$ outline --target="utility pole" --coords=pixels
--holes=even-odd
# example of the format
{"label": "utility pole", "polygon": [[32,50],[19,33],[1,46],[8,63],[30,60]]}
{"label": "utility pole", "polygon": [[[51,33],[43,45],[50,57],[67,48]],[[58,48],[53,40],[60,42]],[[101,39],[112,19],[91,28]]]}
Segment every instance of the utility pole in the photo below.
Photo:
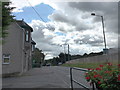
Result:
{"label": "utility pole", "polygon": [[64,60],[66,63],[66,57],[65,48],[65,44],[63,44],[64,46]]}
{"label": "utility pole", "polygon": [[69,53],[69,43],[68,46],[68,62],[70,60]]}

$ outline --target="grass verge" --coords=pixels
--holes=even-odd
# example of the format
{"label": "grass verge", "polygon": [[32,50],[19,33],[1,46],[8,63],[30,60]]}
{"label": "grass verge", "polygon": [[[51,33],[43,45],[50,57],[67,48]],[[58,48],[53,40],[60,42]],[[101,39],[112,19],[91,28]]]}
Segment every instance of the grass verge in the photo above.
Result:
{"label": "grass verge", "polygon": [[[100,66],[98,65],[104,65],[106,63],[78,63],[74,64],[64,64],[61,66],[72,67],[85,68],[96,68]],[[117,65],[119,63],[112,63],[113,65]]]}

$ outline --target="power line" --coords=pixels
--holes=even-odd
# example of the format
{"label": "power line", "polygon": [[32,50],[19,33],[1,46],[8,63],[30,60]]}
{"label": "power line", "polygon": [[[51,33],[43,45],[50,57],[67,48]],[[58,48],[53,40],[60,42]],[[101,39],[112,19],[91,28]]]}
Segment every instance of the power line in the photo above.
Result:
{"label": "power line", "polygon": [[[26,0],[28,3],[36,13],[41,20],[46,23],[48,21],[45,21],[37,11],[32,5],[29,1],[30,0]],[[53,24],[55,25],[54,21]],[[50,26],[49,23],[48,26]]]}
{"label": "power line", "polygon": [[37,11],[32,5],[29,1],[30,0],[26,0],[28,3],[36,13],[43,22],[46,22]]}

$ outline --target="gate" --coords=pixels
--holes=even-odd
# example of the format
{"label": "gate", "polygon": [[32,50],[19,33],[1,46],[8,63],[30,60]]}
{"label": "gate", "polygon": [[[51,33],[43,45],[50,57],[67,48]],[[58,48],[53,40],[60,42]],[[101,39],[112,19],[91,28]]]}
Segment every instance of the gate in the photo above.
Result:
{"label": "gate", "polygon": [[[73,86],[73,82],[79,85],[80,86],[81,86],[87,90],[91,90],[90,89],[81,83],[80,83],[77,81],[73,79],[73,72],[72,74],[73,69],[76,70],[87,72],[88,70],[83,69],[74,67],[70,67],[70,76],[71,86],[71,90],[75,89],[74,88]],[[92,90],[95,90],[95,87],[93,83],[92,86]]]}

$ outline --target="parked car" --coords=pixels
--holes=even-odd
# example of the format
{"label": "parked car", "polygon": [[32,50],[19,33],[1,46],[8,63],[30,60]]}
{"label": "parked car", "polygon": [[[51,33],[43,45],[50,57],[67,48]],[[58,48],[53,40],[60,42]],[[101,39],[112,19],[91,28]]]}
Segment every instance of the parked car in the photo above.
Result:
{"label": "parked car", "polygon": [[51,66],[51,64],[46,64],[46,66]]}
{"label": "parked car", "polygon": [[58,65],[62,65],[61,61],[60,63],[59,61]]}

